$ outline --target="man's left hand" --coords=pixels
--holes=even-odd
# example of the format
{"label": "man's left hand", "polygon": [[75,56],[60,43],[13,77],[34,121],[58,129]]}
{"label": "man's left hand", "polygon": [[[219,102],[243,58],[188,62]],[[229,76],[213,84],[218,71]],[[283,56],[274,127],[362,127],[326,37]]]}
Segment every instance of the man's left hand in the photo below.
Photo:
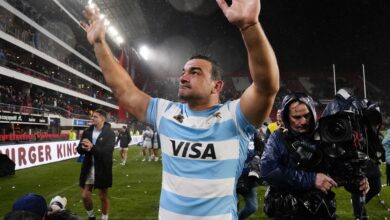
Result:
{"label": "man's left hand", "polygon": [[363,192],[364,195],[366,195],[370,189],[369,183],[367,177],[366,177],[360,181],[360,186],[359,190],[362,192]]}
{"label": "man's left hand", "polygon": [[232,0],[232,4],[229,6],[226,1],[227,0],[216,0],[219,6],[225,15],[229,22],[233,24],[242,30],[244,30],[251,26],[255,25],[259,22],[258,19],[260,12],[260,0]]}
{"label": "man's left hand", "polygon": [[89,151],[90,151],[93,146],[93,145],[90,140],[85,138],[86,139],[84,139],[81,141],[82,147],[84,150]]}

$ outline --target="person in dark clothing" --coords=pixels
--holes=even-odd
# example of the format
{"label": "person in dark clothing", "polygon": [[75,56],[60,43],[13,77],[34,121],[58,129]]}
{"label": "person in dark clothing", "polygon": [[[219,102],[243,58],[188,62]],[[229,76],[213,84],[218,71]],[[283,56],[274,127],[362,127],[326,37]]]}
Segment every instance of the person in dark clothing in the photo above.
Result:
{"label": "person in dark clothing", "polygon": [[115,134],[109,123],[105,122],[106,118],[106,111],[98,109],[92,114],[92,126],[85,130],[81,138],[81,140],[77,148],[78,154],[85,154],[81,169],[79,184],[82,189],[82,198],[90,220],[95,218],[91,196],[93,188],[99,189],[99,196],[101,201],[102,219],[108,219],[109,202],[108,199],[108,188],[112,186],[112,176],[113,152],[115,145]]}
{"label": "person in dark clothing", "polygon": [[248,217],[257,211],[258,207],[258,200],[256,188],[261,184],[260,173],[260,169],[259,165],[262,152],[264,148],[264,143],[260,136],[260,131],[257,129],[254,135],[253,142],[250,142],[248,149],[249,149],[247,157],[245,161],[243,170],[239,179],[236,186],[236,193],[242,196],[245,202],[244,206],[239,210],[238,215],[238,219],[241,220],[247,219]]}
{"label": "person in dark clothing", "polygon": [[128,146],[132,139],[130,134],[126,126],[123,126],[117,138],[116,143],[117,145],[119,141],[120,143],[120,147],[121,165],[125,165],[127,160],[127,156]]}
{"label": "person in dark clothing", "polygon": [[[324,172],[322,155],[314,138],[316,123],[316,113],[313,99],[305,94],[301,93],[294,93],[286,96],[283,100],[281,115],[285,126],[285,130],[279,130],[271,134],[264,150],[260,165],[261,178],[269,184],[264,200],[264,212],[270,217],[277,219],[337,219],[336,213],[335,194],[330,190],[338,184]],[[367,190],[369,184],[365,181],[361,189]]]}

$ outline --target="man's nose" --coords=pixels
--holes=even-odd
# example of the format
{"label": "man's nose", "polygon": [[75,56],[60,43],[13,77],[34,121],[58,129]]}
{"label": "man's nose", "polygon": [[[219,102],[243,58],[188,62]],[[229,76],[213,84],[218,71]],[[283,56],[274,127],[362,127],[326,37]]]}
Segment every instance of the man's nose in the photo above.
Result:
{"label": "man's nose", "polygon": [[189,74],[184,73],[180,78],[180,82],[182,83],[189,82]]}
{"label": "man's nose", "polygon": [[307,124],[308,122],[308,120],[307,119],[303,117],[302,119],[301,117],[300,123],[303,124]]}

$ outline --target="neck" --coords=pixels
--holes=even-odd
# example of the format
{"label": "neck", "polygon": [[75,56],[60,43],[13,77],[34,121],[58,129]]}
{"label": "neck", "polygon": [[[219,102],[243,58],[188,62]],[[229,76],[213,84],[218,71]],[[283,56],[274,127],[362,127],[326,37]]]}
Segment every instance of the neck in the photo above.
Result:
{"label": "neck", "polygon": [[100,124],[94,126],[97,130],[101,130],[103,128],[104,124],[104,122]]}
{"label": "neck", "polygon": [[210,99],[204,100],[188,100],[187,103],[190,109],[194,111],[199,111],[208,109],[220,103],[218,97],[211,97]]}

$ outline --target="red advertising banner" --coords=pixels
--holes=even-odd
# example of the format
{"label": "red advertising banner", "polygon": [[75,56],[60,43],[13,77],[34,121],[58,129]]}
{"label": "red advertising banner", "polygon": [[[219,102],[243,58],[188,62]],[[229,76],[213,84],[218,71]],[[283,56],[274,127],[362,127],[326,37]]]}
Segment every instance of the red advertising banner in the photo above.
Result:
{"label": "red advertising banner", "polygon": [[79,155],[76,150],[79,140],[73,141],[66,141],[50,142],[36,143],[20,144],[12,145],[0,146],[0,153],[5,154],[12,160],[15,162],[16,166],[15,168],[16,170],[55,162],[73,158],[78,157]]}

